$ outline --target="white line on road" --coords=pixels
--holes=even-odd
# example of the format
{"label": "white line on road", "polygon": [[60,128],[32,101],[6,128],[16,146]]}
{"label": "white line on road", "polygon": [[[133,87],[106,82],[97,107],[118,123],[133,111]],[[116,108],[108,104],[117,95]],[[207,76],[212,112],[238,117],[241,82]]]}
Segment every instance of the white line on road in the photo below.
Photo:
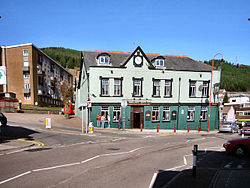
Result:
{"label": "white line on road", "polygon": [[60,168],[67,167],[71,166],[78,165],[89,162],[90,161],[100,157],[110,156],[115,155],[119,155],[131,153],[141,149],[145,147],[139,147],[141,148],[137,148],[126,152],[114,153],[104,154],[95,156],[80,162],[72,163],[56,166],[49,167],[45,168],[37,169],[26,172],[13,177],[6,180],[1,181],[0,184],[2,184],[10,181],[23,176],[29,174],[33,172],[43,171],[55,169]]}
{"label": "white line on road", "polygon": [[6,183],[6,182],[16,179],[20,177],[28,174],[32,172],[30,171],[26,171],[28,172],[23,173],[8,179],[0,182],[0,184]]}
{"label": "white line on road", "polygon": [[153,186],[155,182],[156,178],[158,174],[159,173],[154,173],[153,177],[152,178],[150,183],[149,188],[153,188]]}

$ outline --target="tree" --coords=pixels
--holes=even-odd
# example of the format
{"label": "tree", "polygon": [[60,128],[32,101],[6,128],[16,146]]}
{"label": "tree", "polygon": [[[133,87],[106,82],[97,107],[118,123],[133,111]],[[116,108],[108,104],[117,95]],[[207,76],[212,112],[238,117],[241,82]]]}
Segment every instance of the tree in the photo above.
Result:
{"label": "tree", "polygon": [[73,99],[73,89],[72,85],[71,87],[68,86],[63,82],[61,86],[62,100],[63,103],[65,107],[65,116],[67,120],[69,117],[68,112],[69,110],[68,105],[69,101],[72,101]]}
{"label": "tree", "polygon": [[223,100],[223,104],[226,103],[230,102],[229,101],[228,94],[226,93]]}

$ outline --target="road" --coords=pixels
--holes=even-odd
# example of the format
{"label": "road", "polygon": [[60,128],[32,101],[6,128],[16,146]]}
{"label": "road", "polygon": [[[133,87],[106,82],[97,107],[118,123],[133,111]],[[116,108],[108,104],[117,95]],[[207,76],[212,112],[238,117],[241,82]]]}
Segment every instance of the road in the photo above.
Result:
{"label": "road", "polygon": [[[249,169],[244,160],[230,159],[224,160],[226,156],[221,145],[231,138],[240,137],[236,134],[206,134],[200,133],[194,134],[172,135],[142,134],[119,134],[111,133],[88,135],[83,135],[64,132],[56,132],[33,128],[28,124],[19,123],[19,126],[15,123],[11,127],[21,127],[29,134],[24,135],[32,140],[44,144],[43,148],[35,149],[27,149],[19,152],[7,154],[6,152],[0,155],[0,164],[1,168],[0,179],[0,187],[86,187],[132,187],[147,187],[154,182],[154,174],[160,170],[163,172],[171,172],[169,176],[166,176],[164,185],[179,173],[184,170],[192,167],[192,150],[194,144],[198,144],[200,154],[199,163],[205,167],[214,165],[213,161],[217,160],[217,155],[221,156],[223,163],[215,164],[227,166],[230,162],[231,165],[226,167],[237,169],[232,165],[241,165],[241,170]],[[229,176],[222,171],[218,175],[218,179]],[[221,182],[215,181],[215,187],[219,187]],[[209,165],[206,161],[211,161]]]}

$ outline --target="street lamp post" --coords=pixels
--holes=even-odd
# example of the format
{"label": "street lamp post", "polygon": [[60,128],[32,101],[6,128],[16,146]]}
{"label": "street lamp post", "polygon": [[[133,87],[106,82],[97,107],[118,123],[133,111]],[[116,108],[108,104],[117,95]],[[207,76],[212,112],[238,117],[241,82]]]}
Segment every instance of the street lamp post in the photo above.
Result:
{"label": "street lamp post", "polygon": [[211,101],[212,89],[213,83],[212,85],[213,77],[213,72],[214,64],[214,60],[217,55],[221,55],[223,60],[223,55],[221,53],[217,53],[212,60],[212,64],[211,75],[211,81],[210,79],[211,82],[210,87],[209,102],[209,110],[208,121],[208,125],[207,132],[209,132],[210,126],[210,114],[211,116],[210,112],[211,114]]}

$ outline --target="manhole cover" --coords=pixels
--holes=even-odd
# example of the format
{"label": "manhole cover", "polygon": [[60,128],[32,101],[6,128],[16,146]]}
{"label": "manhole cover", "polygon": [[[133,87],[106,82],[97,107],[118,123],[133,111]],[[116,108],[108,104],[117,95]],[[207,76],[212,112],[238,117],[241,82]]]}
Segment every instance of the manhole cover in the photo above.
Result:
{"label": "manhole cover", "polygon": [[106,150],[120,150],[120,148],[109,148]]}

